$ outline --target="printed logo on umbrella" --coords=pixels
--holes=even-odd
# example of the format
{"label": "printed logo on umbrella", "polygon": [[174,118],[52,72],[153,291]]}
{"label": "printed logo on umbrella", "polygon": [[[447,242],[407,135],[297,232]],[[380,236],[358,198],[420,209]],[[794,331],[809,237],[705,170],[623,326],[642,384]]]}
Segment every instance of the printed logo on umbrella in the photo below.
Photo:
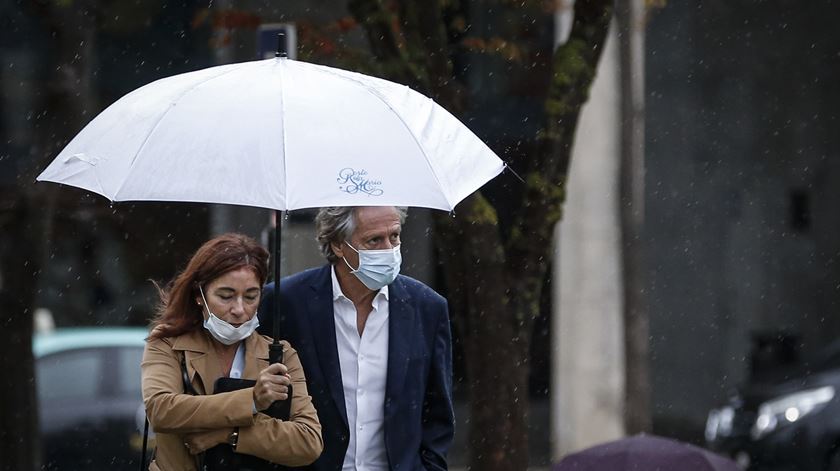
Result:
{"label": "printed logo on umbrella", "polygon": [[365,193],[371,196],[380,196],[385,192],[380,187],[383,183],[379,180],[373,180],[369,178],[366,169],[357,170],[350,168],[345,168],[339,171],[337,182],[340,183],[339,190],[350,194],[355,194],[360,192]]}

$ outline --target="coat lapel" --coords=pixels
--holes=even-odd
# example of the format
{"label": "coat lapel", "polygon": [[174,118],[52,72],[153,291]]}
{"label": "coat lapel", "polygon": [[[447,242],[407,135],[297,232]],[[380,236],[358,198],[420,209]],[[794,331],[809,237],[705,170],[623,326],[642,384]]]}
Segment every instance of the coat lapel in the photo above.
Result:
{"label": "coat lapel", "polygon": [[306,316],[310,321],[313,340],[321,368],[330,394],[344,421],[345,425],[348,423],[337,347],[335,329],[331,272],[331,265],[327,265],[318,272],[311,286],[313,293],[308,299]]}
{"label": "coat lapel", "polygon": [[[191,383],[198,394],[208,394],[212,393],[214,382],[221,372],[220,366],[215,356],[208,353],[213,349],[209,336],[200,329],[190,334],[178,337],[173,345],[173,350],[180,350],[184,352]],[[260,341],[260,336],[255,334],[245,339],[245,364],[242,377],[249,379],[256,379],[260,371],[267,366],[268,350],[266,343]]]}
{"label": "coat lapel", "polygon": [[253,334],[246,339],[245,349],[245,366],[242,373],[242,377],[248,379],[257,379],[261,370],[268,366],[268,343],[260,341],[260,336],[257,334]]}
{"label": "coat lapel", "polygon": [[389,415],[388,405],[391,401],[387,400],[400,397],[403,389],[410,356],[412,335],[415,329],[415,311],[410,302],[410,295],[398,277],[395,282],[389,285],[389,327],[388,364],[386,386],[386,406],[385,415]]}
{"label": "coat lapel", "polygon": [[213,356],[207,354],[212,347],[208,336],[204,333],[203,329],[199,329],[188,334],[177,337],[173,345],[173,350],[179,350],[183,351],[188,369],[191,384],[198,394],[205,394],[212,393],[212,384],[218,374],[213,372],[219,371],[219,367],[218,362],[214,360]]}

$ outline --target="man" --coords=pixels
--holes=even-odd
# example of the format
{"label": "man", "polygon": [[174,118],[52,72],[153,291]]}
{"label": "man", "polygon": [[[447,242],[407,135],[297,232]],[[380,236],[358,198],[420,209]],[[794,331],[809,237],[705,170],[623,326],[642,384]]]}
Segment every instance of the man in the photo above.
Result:
{"label": "man", "polygon": [[[281,280],[281,334],[298,352],[322,427],[324,450],[319,459],[306,469],[335,471],[344,470],[447,470],[446,455],[453,437],[454,417],[451,396],[451,338],[446,300],[419,281],[398,274],[401,261],[400,234],[406,211],[393,207],[332,207],[321,209],[316,217],[317,239],[329,263],[322,267],[305,271]],[[273,287],[270,283],[266,288],[260,310],[261,332],[271,335],[273,316]]]}

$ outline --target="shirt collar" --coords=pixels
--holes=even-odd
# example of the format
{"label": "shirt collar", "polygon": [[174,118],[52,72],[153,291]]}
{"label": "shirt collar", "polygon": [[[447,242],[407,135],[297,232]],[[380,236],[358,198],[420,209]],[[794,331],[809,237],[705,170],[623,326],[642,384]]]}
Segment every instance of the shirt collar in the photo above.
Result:
{"label": "shirt collar", "polygon": [[[331,276],[333,299],[334,302],[340,298],[344,298],[350,300],[343,293],[337,278],[335,270],[335,265],[332,265],[330,270]],[[375,299],[383,296],[386,301],[389,300],[389,288],[387,284],[376,294]]]}

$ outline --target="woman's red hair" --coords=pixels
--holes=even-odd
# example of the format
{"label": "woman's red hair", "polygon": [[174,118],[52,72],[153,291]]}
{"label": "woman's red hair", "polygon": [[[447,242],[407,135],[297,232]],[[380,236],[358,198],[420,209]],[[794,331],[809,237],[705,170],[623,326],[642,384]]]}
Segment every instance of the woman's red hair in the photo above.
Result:
{"label": "woman's red hair", "polygon": [[245,235],[236,233],[228,233],[211,239],[202,245],[190,259],[185,269],[180,273],[164,288],[155,284],[159,291],[160,301],[154,318],[149,339],[173,337],[201,328],[203,321],[202,309],[196,302],[196,298],[199,294],[199,286],[204,286],[226,273],[244,268],[251,268],[261,285],[265,284],[268,274],[268,252],[253,239]]}

